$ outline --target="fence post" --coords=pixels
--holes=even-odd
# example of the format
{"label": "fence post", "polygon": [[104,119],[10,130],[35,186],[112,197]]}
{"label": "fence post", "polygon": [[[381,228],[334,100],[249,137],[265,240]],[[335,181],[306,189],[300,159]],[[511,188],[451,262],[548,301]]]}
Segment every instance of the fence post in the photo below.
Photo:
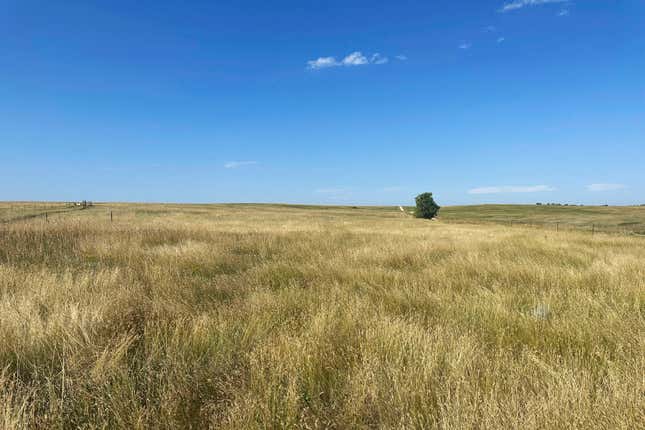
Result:
{"label": "fence post", "polygon": [[592,224],[592,235],[596,234],[595,233],[595,224]]}
{"label": "fence post", "polygon": [[556,232],[560,231],[559,230],[559,223],[556,223]]}
{"label": "fence post", "polygon": [[48,214],[49,213],[45,212],[45,221],[48,222]]}
{"label": "fence post", "polygon": [[111,210],[110,213],[110,222],[113,222],[113,214]]}

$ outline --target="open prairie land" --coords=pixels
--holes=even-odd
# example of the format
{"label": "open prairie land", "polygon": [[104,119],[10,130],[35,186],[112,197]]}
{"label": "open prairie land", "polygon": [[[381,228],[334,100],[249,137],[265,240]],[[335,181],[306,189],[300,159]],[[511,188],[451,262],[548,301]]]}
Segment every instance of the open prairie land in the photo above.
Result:
{"label": "open prairie land", "polygon": [[61,213],[72,210],[69,204],[56,202],[0,202],[0,223],[12,222],[20,220],[25,220],[42,216],[46,213]]}
{"label": "open prairie land", "polygon": [[[274,205],[137,205],[121,204],[51,214],[46,223],[42,216],[0,223],[0,428],[156,428],[393,428],[489,429],[640,428],[645,420],[645,237],[544,229],[508,225],[455,223],[455,209],[446,208],[439,221],[416,220],[393,208],[332,208]],[[634,214],[611,208],[628,220]],[[567,218],[563,207],[557,217]]]}
{"label": "open prairie land", "polygon": [[496,223],[535,225],[553,229],[558,228],[566,229],[603,231],[610,233],[635,233],[645,235],[645,206],[575,206],[519,205],[473,205],[471,206],[458,206],[446,207],[441,212],[441,216],[444,220],[457,222]]}

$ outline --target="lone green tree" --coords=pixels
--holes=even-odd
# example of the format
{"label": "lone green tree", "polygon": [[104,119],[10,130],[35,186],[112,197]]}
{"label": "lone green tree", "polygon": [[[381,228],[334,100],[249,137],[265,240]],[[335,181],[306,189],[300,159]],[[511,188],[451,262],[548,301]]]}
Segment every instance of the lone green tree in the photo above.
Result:
{"label": "lone green tree", "polygon": [[415,200],[416,202],[416,208],[414,213],[415,217],[419,218],[430,219],[434,218],[437,214],[440,208],[440,206],[434,201],[432,193],[426,192],[416,196]]}

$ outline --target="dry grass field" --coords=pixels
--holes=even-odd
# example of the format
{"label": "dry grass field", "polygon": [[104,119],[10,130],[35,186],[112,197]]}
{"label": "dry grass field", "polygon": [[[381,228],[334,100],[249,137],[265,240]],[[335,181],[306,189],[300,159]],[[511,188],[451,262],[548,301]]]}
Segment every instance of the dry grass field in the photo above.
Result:
{"label": "dry grass field", "polygon": [[[217,428],[230,429],[274,428],[607,429],[641,429],[645,418],[645,238],[583,232],[417,220],[390,208],[326,208],[268,205],[123,205],[52,214],[46,223],[42,218],[0,223],[0,429],[44,428],[125,429]],[[114,223],[109,222],[108,210],[114,210]]]}
{"label": "dry grass field", "polygon": [[521,205],[488,205],[457,206],[447,207],[441,212],[442,219],[454,222],[465,222],[514,224],[533,225],[540,226],[544,228],[595,231],[624,234],[629,233],[636,233],[645,235],[645,206],[573,206]]}
{"label": "dry grass field", "polygon": [[45,212],[54,214],[66,212],[72,209],[69,204],[60,202],[0,202],[0,224],[3,223],[29,219],[43,216]]}

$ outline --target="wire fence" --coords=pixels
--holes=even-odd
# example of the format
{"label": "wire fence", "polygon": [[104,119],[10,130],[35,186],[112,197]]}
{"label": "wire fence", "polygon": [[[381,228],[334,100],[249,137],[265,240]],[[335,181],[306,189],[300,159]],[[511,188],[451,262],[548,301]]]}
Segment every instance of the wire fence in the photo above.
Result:
{"label": "wire fence", "polygon": [[31,205],[25,204],[26,205],[12,204],[8,207],[0,208],[0,224],[7,224],[24,221],[39,219],[49,222],[51,216],[86,209],[92,206],[90,202],[89,206],[86,201],[85,204],[71,203],[66,203],[46,205],[46,204]]}
{"label": "wire fence", "polygon": [[[493,225],[523,228],[532,228],[556,232],[564,232],[568,231],[585,232],[593,235],[597,233],[631,236],[638,236],[645,237],[645,220],[641,222],[624,222],[616,224],[611,224],[596,222],[554,221],[546,221],[511,219],[451,218],[453,217],[441,217],[437,218],[444,222],[454,224],[468,224]],[[11,210],[0,207],[0,224],[8,224],[16,222],[40,219],[47,223],[53,215],[59,215],[95,207],[91,202],[81,202],[79,203],[71,203],[48,205],[22,205],[10,204]],[[112,208],[108,208],[103,218],[106,222],[113,223],[117,217]],[[411,216],[409,212],[398,206],[399,211],[404,215]]]}
{"label": "wire fence", "polygon": [[492,220],[470,219],[454,220],[456,219],[444,219],[445,222],[460,224],[488,224],[512,227],[519,227],[540,229],[558,232],[571,231],[586,232],[592,235],[598,233],[623,235],[632,236],[645,236],[645,223],[608,224],[598,223],[580,223],[561,221],[542,221],[510,220]]}

